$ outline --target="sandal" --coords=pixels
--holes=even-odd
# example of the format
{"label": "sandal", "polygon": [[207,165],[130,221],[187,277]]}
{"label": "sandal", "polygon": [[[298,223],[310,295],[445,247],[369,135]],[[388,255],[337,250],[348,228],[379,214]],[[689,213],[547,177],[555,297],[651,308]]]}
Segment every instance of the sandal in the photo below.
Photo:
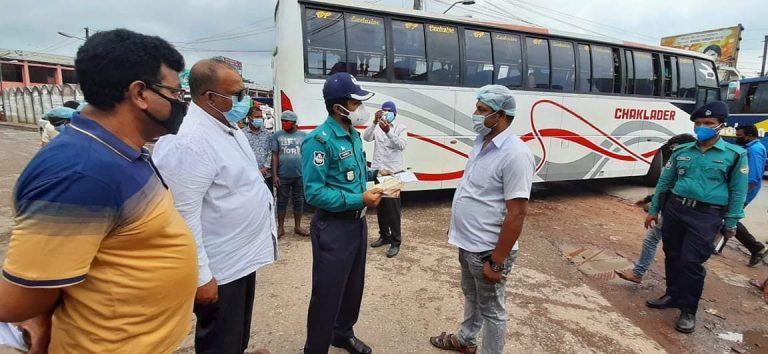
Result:
{"label": "sandal", "polygon": [[477,346],[467,346],[463,345],[459,342],[458,337],[454,334],[447,334],[446,332],[442,332],[439,336],[434,337],[430,337],[430,343],[434,346],[440,349],[444,350],[455,351],[459,352],[463,354],[476,354],[477,350]]}

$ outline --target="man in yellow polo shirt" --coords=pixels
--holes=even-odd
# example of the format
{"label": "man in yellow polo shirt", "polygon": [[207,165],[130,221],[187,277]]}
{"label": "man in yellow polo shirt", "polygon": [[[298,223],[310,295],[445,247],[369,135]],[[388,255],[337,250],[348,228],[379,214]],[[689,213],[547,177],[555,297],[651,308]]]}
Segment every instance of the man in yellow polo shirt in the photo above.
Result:
{"label": "man in yellow polo shirt", "polygon": [[[48,353],[172,353],[190,331],[193,300],[197,285],[196,249],[191,233],[174,205],[171,195],[143,145],[158,136],[176,133],[187,110],[177,73],[184,68],[183,57],[165,40],[125,30],[113,30],[95,34],[79,49],[75,63],[82,90],[88,103],[81,113],[75,114],[69,127],[33,158],[19,178],[14,193],[15,221],[0,281],[0,322],[17,322],[31,319],[52,320]],[[33,338],[32,349],[41,351],[46,344]]]}

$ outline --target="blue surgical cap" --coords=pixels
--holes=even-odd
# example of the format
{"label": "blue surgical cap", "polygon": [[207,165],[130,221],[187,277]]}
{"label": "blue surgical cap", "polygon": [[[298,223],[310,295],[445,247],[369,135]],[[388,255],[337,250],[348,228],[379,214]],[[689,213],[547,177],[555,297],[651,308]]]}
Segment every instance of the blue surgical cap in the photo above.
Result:
{"label": "blue surgical cap", "polygon": [[495,111],[504,111],[507,116],[513,117],[515,116],[516,104],[511,90],[504,86],[500,85],[486,85],[477,90],[477,100],[488,106]]}
{"label": "blue surgical cap", "polygon": [[45,117],[49,119],[53,118],[66,119],[71,119],[73,115],[76,111],[73,109],[66,107],[58,107],[51,110],[45,114]]}
{"label": "blue surgical cap", "polygon": [[283,111],[280,118],[281,120],[290,121],[296,122],[298,117],[297,116],[294,112],[290,111]]}

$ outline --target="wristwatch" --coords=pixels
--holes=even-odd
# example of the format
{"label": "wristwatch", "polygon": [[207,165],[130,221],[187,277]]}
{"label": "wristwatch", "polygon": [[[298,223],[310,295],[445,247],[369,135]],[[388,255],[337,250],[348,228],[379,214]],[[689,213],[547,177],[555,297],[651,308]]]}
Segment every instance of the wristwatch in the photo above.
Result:
{"label": "wristwatch", "polygon": [[503,271],[503,265],[494,263],[492,259],[488,258],[488,263],[492,271],[497,273]]}

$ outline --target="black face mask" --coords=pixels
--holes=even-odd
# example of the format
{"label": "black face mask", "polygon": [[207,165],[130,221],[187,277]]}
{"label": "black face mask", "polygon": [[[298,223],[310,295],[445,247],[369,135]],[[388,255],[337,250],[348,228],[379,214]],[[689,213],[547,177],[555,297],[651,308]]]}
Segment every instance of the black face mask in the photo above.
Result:
{"label": "black face mask", "polygon": [[738,145],[745,146],[748,142],[746,138],[736,138],[735,140]]}
{"label": "black face mask", "polygon": [[149,119],[163,128],[170,134],[176,134],[179,130],[180,127],[187,112],[188,107],[188,103],[172,99],[167,97],[158,91],[152,88],[148,88],[170,103],[171,107],[171,111],[168,117],[163,120],[157,118],[147,110],[142,111],[147,115]]}

